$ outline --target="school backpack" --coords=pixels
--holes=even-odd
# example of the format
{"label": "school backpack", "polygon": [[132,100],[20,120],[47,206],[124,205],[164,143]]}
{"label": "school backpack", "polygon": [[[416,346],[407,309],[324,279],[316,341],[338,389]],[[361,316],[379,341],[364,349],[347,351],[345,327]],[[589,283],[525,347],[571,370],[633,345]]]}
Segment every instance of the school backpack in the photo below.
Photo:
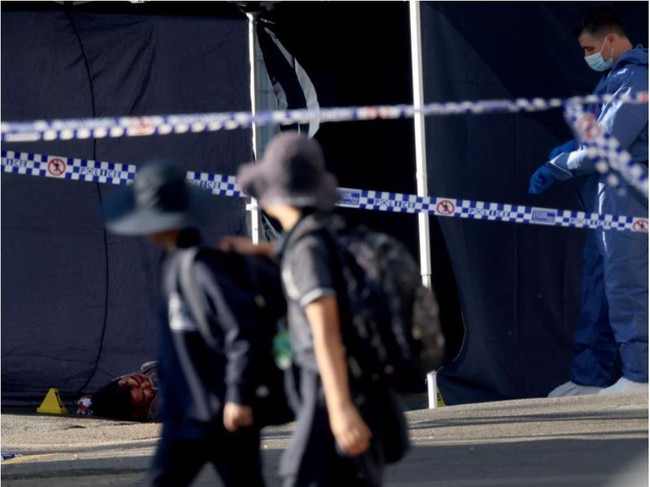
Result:
{"label": "school backpack", "polygon": [[[439,318],[438,305],[434,292],[423,285],[418,264],[405,246],[394,237],[362,225],[347,227],[340,220],[328,233],[327,240],[341,267],[338,278],[340,288],[345,290],[342,297],[347,301],[343,314],[350,313],[346,320],[353,324],[353,333],[347,332],[347,339],[354,355],[361,356],[356,375],[367,374],[388,378],[395,389],[402,393],[423,392],[426,388],[426,375],[441,366],[444,356],[444,341]],[[352,369],[356,368],[352,361]]]}
{"label": "school backpack", "polygon": [[194,248],[183,251],[179,270],[181,291],[186,300],[189,309],[204,338],[210,344],[210,328],[205,319],[201,302],[202,292],[191,276],[191,265],[199,251],[204,258],[217,259],[242,293],[248,294],[250,303],[256,310],[263,355],[258,357],[259,379],[256,389],[256,399],[253,405],[255,421],[260,427],[284,424],[295,420],[290,393],[291,387],[284,382],[290,378],[289,372],[279,365],[276,359],[277,338],[285,333],[286,303],[282,289],[279,266],[266,257],[255,255],[245,255],[234,252],[226,252],[209,248]]}

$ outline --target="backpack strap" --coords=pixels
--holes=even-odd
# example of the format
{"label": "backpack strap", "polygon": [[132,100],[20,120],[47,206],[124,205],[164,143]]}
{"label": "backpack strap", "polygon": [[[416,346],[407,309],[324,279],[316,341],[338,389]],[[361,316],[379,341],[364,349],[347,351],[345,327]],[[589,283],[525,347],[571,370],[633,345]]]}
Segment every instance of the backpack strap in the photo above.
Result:
{"label": "backpack strap", "polygon": [[[195,247],[179,251],[178,276],[177,282],[181,296],[188,309],[189,315],[194,320],[199,332],[208,346],[214,350],[216,341],[211,332],[204,313],[205,308],[202,302],[203,291],[192,277],[191,271],[194,260],[200,249]],[[184,339],[177,333],[172,333],[173,341],[183,373],[188,385],[192,399],[191,413],[194,418],[204,422],[213,419],[221,404],[215,394],[206,391],[201,384],[201,380],[187,349]]]}
{"label": "backpack strap", "polygon": [[[321,235],[330,256],[332,277],[337,299],[340,322],[341,339],[345,345],[348,371],[351,381],[351,390],[358,396],[355,401],[363,401],[365,397],[360,396],[361,392],[359,385],[363,388],[371,384],[379,384],[383,379],[375,370],[379,364],[375,362],[379,359],[379,355],[374,356],[377,350],[370,350],[370,341],[377,343],[377,337],[362,336],[358,331],[355,325],[356,320],[350,293],[347,282],[348,278],[352,278],[358,283],[365,281],[367,277],[364,270],[355,259],[353,254],[342,246],[334,229],[324,227],[314,230],[315,234]],[[345,268],[350,274],[346,277]]]}
{"label": "backpack strap", "polygon": [[200,250],[197,246],[182,251],[179,257],[179,280],[180,290],[183,297],[203,339],[212,349],[216,349],[216,342],[204,313],[205,307],[203,291],[192,276],[192,266]]}

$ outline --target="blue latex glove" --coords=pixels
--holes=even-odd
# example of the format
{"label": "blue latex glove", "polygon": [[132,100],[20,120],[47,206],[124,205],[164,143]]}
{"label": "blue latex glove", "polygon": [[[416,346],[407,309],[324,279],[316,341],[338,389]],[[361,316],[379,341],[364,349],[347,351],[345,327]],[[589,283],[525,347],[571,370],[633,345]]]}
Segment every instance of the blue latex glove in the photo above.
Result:
{"label": "blue latex glove", "polygon": [[562,153],[567,152],[571,152],[577,150],[578,145],[575,139],[573,139],[552,149],[548,156],[548,160],[551,160]]}
{"label": "blue latex glove", "polygon": [[549,188],[555,181],[555,179],[551,171],[546,166],[542,166],[536,170],[531,177],[529,185],[529,194],[540,194]]}

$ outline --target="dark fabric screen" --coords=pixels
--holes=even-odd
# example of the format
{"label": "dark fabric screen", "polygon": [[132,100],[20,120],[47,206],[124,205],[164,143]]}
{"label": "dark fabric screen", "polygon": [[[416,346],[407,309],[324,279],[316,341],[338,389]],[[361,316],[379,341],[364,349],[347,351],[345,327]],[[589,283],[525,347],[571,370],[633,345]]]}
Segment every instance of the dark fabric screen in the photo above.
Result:
{"label": "dark fabric screen", "polygon": [[[2,404],[7,405],[41,401],[49,387],[56,387],[65,399],[104,385],[111,378],[137,369],[141,363],[156,358],[158,295],[158,266],[163,253],[155,246],[139,238],[127,238],[106,234],[97,213],[103,195],[115,189],[113,185],[4,174],[2,178]],[[234,6],[235,15],[187,15],[145,14],[114,13],[109,4],[67,9],[50,2],[41,5],[15,4],[2,8],[2,121],[66,118],[236,111],[250,111],[247,20]],[[252,159],[250,130],[228,132],[88,140],[3,144],[3,149],[43,154],[138,164],[155,157],[170,158],[189,170],[233,175],[239,163]],[[243,199],[213,196],[219,222],[204,230],[208,241],[215,242],[218,234],[247,233]]]}
{"label": "dark fabric screen", "polygon": [[[457,281],[465,330],[464,344],[457,358],[440,371],[438,382],[444,399],[450,404],[489,400],[544,396],[554,387],[568,380],[573,338],[572,331],[580,304],[579,285],[584,230],[441,218],[440,222]],[[573,25],[589,2],[421,2],[424,54],[425,102],[489,99],[548,98],[590,94],[600,76],[583,62],[583,53],[572,33]],[[546,112],[471,116],[431,117],[426,122],[429,187],[434,194],[466,199],[566,209],[582,210],[573,183],[557,184],[539,197],[527,194],[529,177],[546,159],[550,149],[572,137],[559,109]],[[647,44],[647,3],[615,2],[633,43]]]}
{"label": "dark fabric screen", "polygon": [[[155,354],[156,273],[161,253],[144,241],[105,235],[96,213],[106,186],[4,174],[2,184],[2,403],[40,399],[50,386],[72,395],[135,367]],[[151,2],[135,5],[92,2],[69,9],[38,6],[21,12],[16,2],[2,2],[2,120],[158,114],[249,110],[246,19],[231,2]],[[573,326],[579,307],[580,254],[585,230],[430,217],[433,284],[439,299],[449,353],[437,381],[447,404],[542,396],[568,378]],[[421,2],[425,102],[531,97],[565,97],[590,93],[598,77],[587,68],[570,28],[582,9],[594,2]],[[324,107],[413,103],[408,2],[261,2],[248,5],[259,10],[264,58],[284,104],[296,109],[310,100]],[[527,195],[528,179],[554,146],[571,137],[559,109],[545,112],[428,117],[426,122],[429,190],[433,196],[579,210],[572,184],[557,185],[541,196]],[[322,123],[315,134],[341,186],[415,194],[415,164],[412,119]],[[3,145],[3,149],[134,163],[159,154],[176,158],[191,169],[234,175],[237,165],[252,156],[248,129],[206,134]],[[418,254],[417,219],[412,215],[344,209],[346,216],[397,236]],[[244,202],[215,196],[222,217],[218,227],[208,229],[211,240],[221,233],[246,233]],[[647,44],[647,2],[616,2],[633,43]],[[290,73],[292,56],[303,72]],[[231,12],[224,16],[217,15],[218,6]]]}
{"label": "dark fabric screen", "polygon": [[[543,396],[569,377],[573,325],[579,308],[579,284],[584,230],[431,217],[432,280],[440,303],[443,328],[447,339],[447,363],[438,373],[438,385],[447,404]],[[425,92],[425,103],[469,100],[565,97],[590,94],[599,76],[588,68],[571,28],[583,9],[595,2],[420,2]],[[407,2],[281,2],[265,15],[267,28],[272,30],[310,75],[322,107],[412,103],[409,12]],[[434,116],[426,118],[427,154],[429,192],[433,196],[566,209],[580,209],[572,183],[558,184],[540,197],[527,194],[530,175],[545,161],[550,149],[572,137],[559,109],[535,113]],[[338,176],[341,186],[415,194],[415,163],[412,119],[322,124],[315,136],[324,146],[330,169]],[[416,216],[349,209],[347,216],[398,236],[418,255]],[[633,43],[647,44],[647,4],[643,2],[616,2]],[[273,55],[265,56],[272,70]]]}

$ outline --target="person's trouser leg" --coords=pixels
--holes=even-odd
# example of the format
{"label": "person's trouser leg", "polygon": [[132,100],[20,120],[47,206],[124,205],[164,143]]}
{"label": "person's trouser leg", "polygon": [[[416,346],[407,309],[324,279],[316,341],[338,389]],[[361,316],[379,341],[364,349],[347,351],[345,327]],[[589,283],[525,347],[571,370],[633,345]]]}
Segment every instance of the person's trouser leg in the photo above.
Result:
{"label": "person's trouser leg", "polygon": [[206,462],[208,453],[203,443],[196,440],[182,440],[167,438],[163,435],[159,442],[147,475],[146,485],[153,487],[188,487]]}
{"label": "person's trouser leg", "polygon": [[[612,230],[599,230],[601,248],[604,258],[604,268],[606,292],[610,310],[609,314],[611,326],[618,345],[622,366],[622,376],[630,381],[648,383],[648,235],[644,233]],[[647,217],[648,212],[647,199],[629,186],[624,195],[611,188],[602,188],[602,212],[620,215]]]}
{"label": "person's trouser leg", "polygon": [[574,354],[571,368],[570,381],[582,386],[607,387],[617,380],[620,375],[620,364],[618,348],[609,320],[609,312],[605,289],[603,258],[598,246],[598,234],[593,230],[589,230],[586,236],[583,254],[583,263],[581,285],[581,306],[580,313],[575,325],[574,334]]}
{"label": "person's trouser leg", "polygon": [[260,431],[253,428],[243,428],[235,433],[228,433],[224,431],[212,437],[193,440],[181,440],[162,437],[160,441],[147,476],[147,485],[159,487],[178,487],[189,486],[206,463],[212,463],[221,479],[225,487],[264,487],[265,483],[262,474],[262,462],[260,450]]}
{"label": "person's trouser leg", "polygon": [[303,371],[301,378],[302,404],[291,440],[281,459],[279,473],[284,487],[378,487],[382,483],[383,465],[377,462],[371,451],[355,459],[342,456],[337,450],[335,441],[331,431],[321,383],[317,375],[313,372]]}
{"label": "person's trouser leg", "polygon": [[241,486],[252,487],[264,487],[265,483],[262,474],[262,459],[260,449],[260,431],[255,428],[240,428],[236,433],[226,433],[222,443],[224,447],[216,449],[213,445],[211,450],[216,452],[211,457],[211,461],[226,487],[237,487]]}

